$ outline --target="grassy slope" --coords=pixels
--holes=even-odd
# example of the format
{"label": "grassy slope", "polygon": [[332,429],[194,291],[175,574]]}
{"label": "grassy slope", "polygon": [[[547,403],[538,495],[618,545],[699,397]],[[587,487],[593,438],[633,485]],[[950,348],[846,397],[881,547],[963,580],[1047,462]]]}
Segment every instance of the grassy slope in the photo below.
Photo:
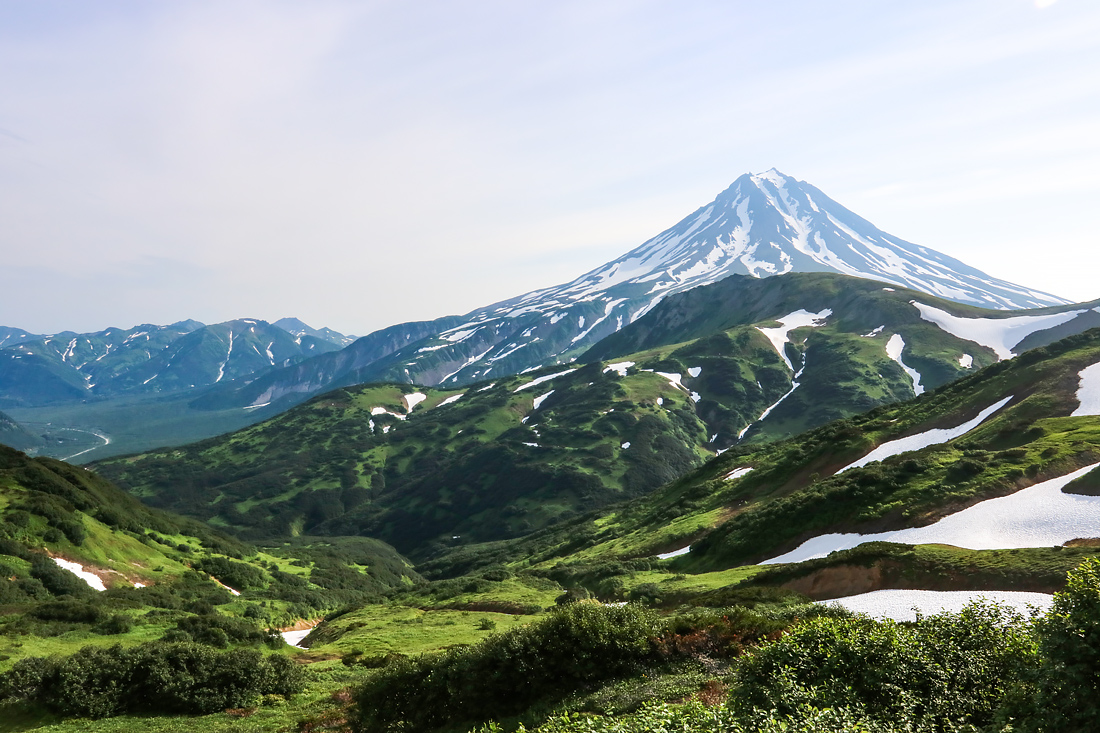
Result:
{"label": "grassy slope", "polygon": [[[1083,466],[1100,456],[1100,418],[1068,416],[1077,406],[1078,371],[1100,360],[1100,331],[1095,330],[991,367],[904,404],[879,408],[867,414],[832,423],[791,440],[736,448],[642,499],[532,534],[520,541],[466,548],[440,555],[422,565],[428,574],[454,574],[487,564],[516,563],[517,567],[545,567],[564,561],[585,563],[643,557],[693,544],[691,555],[674,561],[681,570],[718,570],[756,561],[791,549],[812,535],[842,531],[877,531],[929,523],[945,514]],[[1010,394],[1014,401],[974,431],[954,441],[833,476],[834,472],[886,441],[936,428],[958,425]],[[726,476],[744,466],[754,471],[731,480]]]}

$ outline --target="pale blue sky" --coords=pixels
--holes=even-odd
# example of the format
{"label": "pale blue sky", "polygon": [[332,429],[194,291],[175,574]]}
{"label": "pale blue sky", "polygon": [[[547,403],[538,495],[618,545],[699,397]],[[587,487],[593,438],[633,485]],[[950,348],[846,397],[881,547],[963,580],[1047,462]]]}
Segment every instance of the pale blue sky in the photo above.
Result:
{"label": "pale blue sky", "polygon": [[632,248],[706,202],[741,173],[773,167],[810,183],[895,236],[944,251],[990,273],[1077,300],[1100,298],[1100,238],[1095,220],[1100,198],[1100,4],[1093,0],[996,0],[701,2],[610,1],[334,2],[0,0],[0,248],[6,265],[0,290],[0,323],[36,331],[87,330],[190,318],[213,322],[246,315],[273,320],[286,315],[360,334],[392,323],[459,312],[568,279]]}

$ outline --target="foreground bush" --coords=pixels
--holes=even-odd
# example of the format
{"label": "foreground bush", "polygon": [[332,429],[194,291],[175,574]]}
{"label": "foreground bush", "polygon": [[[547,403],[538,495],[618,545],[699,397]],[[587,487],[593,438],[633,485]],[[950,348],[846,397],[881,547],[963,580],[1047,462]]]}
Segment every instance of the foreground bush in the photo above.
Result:
{"label": "foreground bush", "polygon": [[1012,721],[1014,730],[1068,733],[1100,731],[1100,559],[1090,558],[1069,574],[1065,590],[1056,594],[1053,607],[1037,624],[1039,640],[1039,665],[1018,697],[1008,708],[1004,717]]}
{"label": "foreground bush", "polygon": [[591,603],[576,603],[563,607],[541,621],[497,635],[470,647],[452,650],[443,654],[400,660],[379,672],[356,692],[353,728],[360,731],[424,731],[463,721],[473,722],[520,713],[539,700],[559,698],[599,681],[634,672],[661,659],[653,641],[663,629],[654,613],[636,606],[609,607]]}
{"label": "foreground bush", "polygon": [[796,716],[798,709],[844,708],[863,712],[879,721],[903,721],[945,729],[956,723],[985,725],[991,722],[1007,694],[1037,663],[1035,638],[1030,623],[1018,614],[998,605],[973,603],[957,615],[945,613],[920,619],[912,624],[877,622],[867,618],[817,619],[804,623],[779,640],[763,646],[738,666],[735,688],[731,691],[731,706],[746,715],[762,710],[774,710],[785,716]]}
{"label": "foreground bush", "polygon": [[262,655],[256,651],[244,649],[220,652],[203,645],[186,643],[170,644],[155,642],[128,648],[117,646],[107,648],[87,647],[66,658],[29,658],[21,660],[8,672],[0,676],[0,700],[27,702],[40,705],[59,715],[98,718],[136,712],[196,714],[257,705],[265,694],[289,696],[302,689],[302,669],[285,657]]}
{"label": "foreground bush", "polygon": [[[552,718],[534,730],[520,725],[515,733],[652,733],[656,732],[703,733],[976,733],[976,729],[965,727],[936,728],[931,725],[913,725],[906,721],[888,722],[878,721],[845,708],[820,710],[809,708],[801,709],[795,716],[786,716],[770,711],[747,717],[737,715],[727,707],[707,707],[697,702],[682,705],[652,704],[632,715],[620,717],[599,717],[571,714]],[[496,724],[487,724],[475,733],[503,733],[503,728]]]}

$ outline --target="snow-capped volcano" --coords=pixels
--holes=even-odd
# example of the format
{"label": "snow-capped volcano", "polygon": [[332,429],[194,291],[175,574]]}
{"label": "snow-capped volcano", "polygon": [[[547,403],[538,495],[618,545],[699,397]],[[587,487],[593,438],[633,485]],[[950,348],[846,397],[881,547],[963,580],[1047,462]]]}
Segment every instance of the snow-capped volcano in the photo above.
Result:
{"label": "snow-capped volcano", "polygon": [[550,295],[582,298],[601,293],[621,284],[651,284],[648,293],[656,298],[736,274],[760,277],[791,272],[829,271],[897,284],[944,298],[988,308],[1019,309],[1065,304],[1066,300],[997,279],[945,255],[887,234],[826,196],[816,188],[772,169],[764,173],[743,175],[711,202],[636,249],[564,286],[524,296],[521,302]]}
{"label": "snow-capped volcano", "polygon": [[[540,290],[475,311],[458,326],[440,335],[438,342],[409,355],[401,369],[416,381],[455,383],[490,377],[492,370],[522,369],[587,347],[645,314],[666,296],[738,274],[760,277],[787,273],[829,271],[896,284],[952,300],[995,309],[1022,309],[1064,304],[1070,301],[993,278],[946,255],[889,235],[826,196],[816,188],[772,169],[762,174],[744,174],[712,202],[621,257],[560,286]],[[462,353],[460,360],[440,365],[436,357]],[[453,348],[469,341],[470,350]],[[425,360],[437,363],[425,369]]]}
{"label": "snow-capped volcano", "polygon": [[432,331],[429,324],[390,327],[395,337],[381,354],[369,336],[336,355],[310,360],[252,386],[257,405],[287,394],[366,381],[393,380],[424,384],[459,385],[569,359],[645,314],[667,296],[738,274],[759,278],[792,272],[833,272],[875,280],[990,309],[1022,309],[1065,304],[1069,301],[991,277],[948,256],[889,235],[829,198],[817,188],[773,170],[741,176],[714,200],[628,253],[567,283],[526,294],[473,311],[462,318],[440,319]]}

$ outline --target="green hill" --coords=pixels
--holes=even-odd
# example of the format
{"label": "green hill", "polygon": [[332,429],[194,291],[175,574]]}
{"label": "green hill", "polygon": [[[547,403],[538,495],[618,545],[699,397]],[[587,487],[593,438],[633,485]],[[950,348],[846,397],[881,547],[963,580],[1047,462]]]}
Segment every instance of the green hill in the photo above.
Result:
{"label": "green hill", "polygon": [[[691,552],[670,562],[675,570],[709,573],[757,562],[793,550],[808,539],[832,533],[874,533],[925,525],[989,498],[1004,496],[1049,479],[1066,475],[1100,461],[1100,416],[1075,415],[1083,369],[1100,362],[1100,330],[1092,330],[997,364],[910,401],[831,423],[790,440],[736,447],[643,498],[536,533],[524,539],[442,553],[422,567],[431,574],[454,574],[482,564],[514,562],[523,567],[549,567],[560,562],[586,564],[643,558],[691,545]],[[876,447],[932,430],[956,428],[973,421],[973,427],[954,437],[861,465]],[[1066,488],[1083,494],[1094,492],[1095,471]]]}
{"label": "green hill", "polygon": [[[864,280],[824,273],[762,279],[734,278],[676,296],[589,353],[584,364],[552,367],[449,391],[401,385],[363,385],[334,391],[258,425],[191,445],[98,462],[96,468],[150,504],[207,520],[254,538],[301,534],[376,536],[417,557],[456,545],[521,536],[610,503],[644,495],[723,452],[770,441],[912,397],[915,389],[931,389],[998,361],[993,349],[959,338],[924,318],[912,300],[961,315],[990,313]],[[423,400],[409,413],[407,397]]]}

